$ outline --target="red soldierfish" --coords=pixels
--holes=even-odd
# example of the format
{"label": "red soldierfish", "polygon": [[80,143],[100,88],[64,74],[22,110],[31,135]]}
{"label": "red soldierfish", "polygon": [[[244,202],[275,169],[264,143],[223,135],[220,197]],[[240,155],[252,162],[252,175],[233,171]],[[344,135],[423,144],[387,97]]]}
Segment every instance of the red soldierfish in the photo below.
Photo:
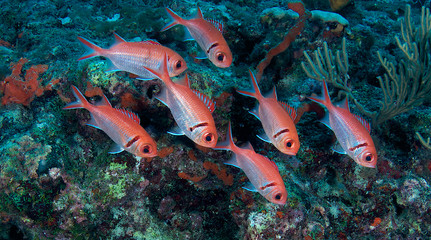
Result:
{"label": "red soldierfish", "polygon": [[110,151],[110,153],[117,153],[125,150],[139,157],[155,157],[157,154],[157,148],[156,144],[149,134],[144,129],[140,124],[140,118],[135,114],[126,110],[122,109],[113,108],[105,96],[103,96],[102,100],[95,105],[90,104],[76,87],[72,86],[73,93],[76,98],[76,101],[68,104],[62,109],[67,109],[86,108],[91,114],[91,120],[86,124],[102,130],[115,142],[115,144]]}
{"label": "red soldierfish", "polygon": [[236,90],[241,94],[256,98],[259,103],[257,107],[249,112],[260,120],[263,126],[265,133],[257,136],[261,139],[272,144],[280,151],[289,155],[296,155],[300,145],[296,128],[293,121],[296,117],[296,110],[292,107],[285,103],[277,101],[275,86],[272,92],[272,95],[266,98],[260,92],[257,81],[253,73],[249,70],[253,88],[251,91],[242,91]]}
{"label": "red soldierfish", "polygon": [[199,45],[211,62],[218,67],[222,68],[226,68],[230,66],[232,62],[232,54],[229,47],[222,34],[223,28],[222,24],[214,20],[205,20],[199,7],[198,7],[197,11],[197,15],[195,18],[187,20],[182,18],[170,9],[166,8],[168,13],[173,20],[161,30],[164,31],[178,24],[184,25],[187,29],[190,36],[186,36],[186,40],[196,40]]}
{"label": "red soldierfish", "polygon": [[347,97],[340,105],[333,105],[331,102],[326,82],[323,81],[323,97],[308,97],[309,99],[325,106],[329,111],[321,121],[323,123],[331,129],[332,129],[335,134],[339,144],[338,144],[332,149],[335,151],[342,154],[348,154],[357,163],[362,166],[367,167],[374,168],[377,161],[377,153],[372,139],[370,135],[370,124],[359,116],[355,115],[350,112]]}
{"label": "red soldierfish", "polygon": [[167,71],[167,56],[166,56],[163,63],[159,69],[155,70],[145,67],[149,71],[163,81],[165,85],[161,92],[156,98],[169,107],[178,127],[172,131],[168,132],[174,135],[185,135],[195,142],[197,144],[206,147],[213,147],[216,145],[218,137],[214,120],[211,114],[215,107],[215,103],[210,100],[207,96],[195,90],[191,90],[189,86],[189,80],[187,74],[180,82],[173,82],[170,78]]}
{"label": "red soldierfish", "polygon": [[258,192],[268,200],[273,203],[282,205],[286,204],[287,194],[286,188],[275,163],[270,160],[266,157],[255,152],[250,143],[247,144],[246,148],[238,148],[233,141],[230,121],[229,124],[227,140],[225,142],[217,144],[216,149],[231,150],[234,154],[231,160],[227,161],[225,164],[231,165],[242,169],[251,182],[246,186],[244,188],[249,191]]}
{"label": "red soldierfish", "polygon": [[156,77],[150,73],[141,66],[145,66],[151,68],[158,68],[162,61],[165,54],[168,54],[169,60],[168,66],[169,76],[173,77],[179,75],[187,69],[187,65],[184,59],[176,52],[168,48],[163,46],[155,40],[148,40],[140,42],[127,42],[118,35],[114,33],[116,41],[109,49],[104,49],[99,47],[85,38],[78,37],[82,44],[89,49],[88,53],[77,60],[82,60],[98,56],[102,56],[108,58],[112,64],[108,71],[125,71],[137,75],[142,80],[148,80]]}

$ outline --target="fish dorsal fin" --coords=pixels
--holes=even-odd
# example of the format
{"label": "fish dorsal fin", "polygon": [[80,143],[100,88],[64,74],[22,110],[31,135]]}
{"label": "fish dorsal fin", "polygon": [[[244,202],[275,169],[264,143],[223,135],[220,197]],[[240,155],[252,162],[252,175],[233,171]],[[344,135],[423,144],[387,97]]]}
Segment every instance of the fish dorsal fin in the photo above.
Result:
{"label": "fish dorsal fin", "polygon": [[367,130],[370,134],[371,130],[371,127],[368,121],[367,121],[363,118],[362,117],[355,114],[353,114],[361,123]]}
{"label": "fish dorsal fin", "polygon": [[277,97],[275,85],[272,90],[272,91],[269,92],[264,95],[265,98],[268,98],[277,100]]}
{"label": "fish dorsal fin", "polygon": [[211,113],[215,110],[215,102],[210,99],[209,97],[202,93],[196,90],[192,90],[198,97],[207,107],[209,109]]}
{"label": "fish dorsal fin", "polygon": [[115,44],[123,43],[128,42],[116,33],[114,33],[115,40]]}
{"label": "fish dorsal fin", "polygon": [[212,19],[206,19],[206,21],[214,25],[216,28],[217,29],[222,33],[223,33],[223,23],[219,21]]}
{"label": "fish dorsal fin", "polygon": [[95,103],[96,106],[107,106],[112,107],[109,101],[103,93],[102,95],[101,98],[102,96],[101,100]]}
{"label": "fish dorsal fin", "polygon": [[162,45],[160,43],[155,40],[151,39],[147,39],[145,41],[144,39],[141,43],[147,44],[158,45]]}
{"label": "fish dorsal fin", "polygon": [[279,103],[287,112],[290,116],[292,120],[295,120],[297,116],[296,110],[295,108],[291,106],[286,103],[279,101]]}
{"label": "fish dorsal fin", "polygon": [[135,122],[139,124],[140,124],[140,118],[134,113],[130,111],[128,111],[122,108],[116,108],[116,110],[127,117],[131,119]]}
{"label": "fish dorsal fin", "polygon": [[249,191],[253,192],[257,192],[258,191],[254,185],[250,182],[249,182],[245,184],[242,188]]}
{"label": "fish dorsal fin", "polygon": [[278,168],[278,167],[275,162],[271,160],[266,157],[265,157],[273,166],[277,171],[279,171]]}
{"label": "fish dorsal fin", "polygon": [[246,149],[254,151],[254,150],[250,142],[248,142],[242,147],[240,148],[245,149]]}
{"label": "fish dorsal fin", "polygon": [[176,84],[182,85],[188,87],[190,87],[190,83],[189,78],[187,74],[185,74],[184,77],[181,78],[175,81]]}
{"label": "fish dorsal fin", "polygon": [[336,106],[341,108],[344,109],[348,110],[350,112],[348,100],[347,96],[345,99],[337,103]]}
{"label": "fish dorsal fin", "polygon": [[202,12],[200,8],[201,7],[197,7],[197,12],[195,18],[205,19],[204,18]]}

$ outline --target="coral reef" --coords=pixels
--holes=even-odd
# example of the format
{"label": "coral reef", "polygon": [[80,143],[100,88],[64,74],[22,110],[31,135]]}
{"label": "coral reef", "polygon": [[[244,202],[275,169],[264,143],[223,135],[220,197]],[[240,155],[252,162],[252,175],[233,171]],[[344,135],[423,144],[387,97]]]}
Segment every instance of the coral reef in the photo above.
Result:
{"label": "coral reef", "polygon": [[[419,39],[420,32],[429,29],[429,1],[244,1],[112,1],[12,1],[0,1],[0,95],[2,101],[0,111],[0,239],[320,239],[427,239],[431,234],[431,153],[429,146],[431,115],[429,94],[429,34]],[[232,157],[231,153],[197,146],[186,137],[166,134],[176,123],[168,108],[155,99],[164,85],[158,80],[142,81],[127,72],[108,72],[107,60],[100,57],[76,62],[84,51],[76,37],[85,36],[102,46],[108,46],[114,32],[131,41],[154,39],[179,53],[187,63],[191,87],[212,98],[217,103],[213,115],[219,136],[225,136],[229,120],[238,146],[250,141],[256,152],[266,156],[275,163],[286,186],[288,197],[285,205],[274,205],[260,195],[241,188],[249,181],[239,169],[223,165]],[[311,63],[329,66],[325,74],[334,81],[330,88],[333,101],[342,100],[344,90],[355,103],[350,106],[352,112],[382,112],[383,116],[372,125],[372,135],[379,157],[375,169],[363,168],[347,157],[330,151],[335,139],[332,133],[316,120],[324,115],[324,109],[306,100],[305,96],[320,93],[321,83],[304,72],[300,62]],[[103,132],[85,125],[90,118],[87,111],[62,111],[63,106],[73,100],[70,85],[77,85],[91,102],[99,102],[101,93],[105,94],[114,107],[129,109],[139,115],[142,125],[157,142],[158,157],[139,159],[129,153],[109,154],[112,141]],[[297,108],[296,126],[301,146],[296,156],[283,155],[273,146],[256,138],[261,130],[260,122],[248,113],[257,103],[237,93],[235,89],[246,89],[249,85],[248,69],[259,70],[261,80],[258,85],[264,94],[276,86],[278,99]],[[195,59],[201,48],[194,42],[183,42],[184,28],[176,28],[163,32],[159,31],[169,20],[164,8],[168,6],[181,16],[194,16],[197,3],[207,18],[223,22],[224,36],[235,58],[230,68],[220,69],[207,60]],[[409,97],[416,90],[418,98],[409,105],[403,105],[409,99],[398,86],[408,80]],[[380,103],[392,108],[408,109],[386,115]],[[384,85],[390,91],[382,92]]]}

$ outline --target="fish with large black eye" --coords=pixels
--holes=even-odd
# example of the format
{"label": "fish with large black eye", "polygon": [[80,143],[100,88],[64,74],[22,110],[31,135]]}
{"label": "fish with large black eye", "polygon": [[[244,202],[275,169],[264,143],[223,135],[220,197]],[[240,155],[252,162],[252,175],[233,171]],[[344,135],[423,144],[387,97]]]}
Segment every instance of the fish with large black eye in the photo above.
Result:
{"label": "fish with large black eye", "polygon": [[164,62],[158,69],[147,69],[164,82],[164,85],[156,98],[169,107],[174,118],[178,126],[168,131],[168,132],[174,135],[185,135],[199,145],[206,147],[216,147],[218,137],[217,132],[212,114],[215,108],[215,103],[212,101],[205,95],[196,90],[190,89],[188,76],[186,75],[179,81],[173,82],[170,78],[167,69],[167,57],[165,57]]}
{"label": "fish with large black eye", "polygon": [[[184,19],[179,16],[173,11],[167,7],[166,9],[169,15],[173,20],[162,29],[162,32],[178,24],[183,25],[186,27],[189,33],[188,35],[197,42],[203,51],[205,55],[196,57],[200,59],[204,58],[208,58],[212,63],[218,67],[222,68],[226,68],[231,66],[233,59],[231,51],[227,43],[222,34],[223,30],[223,24],[217,21],[210,19],[204,19],[201,11],[198,6],[197,13],[197,17],[190,19]],[[184,40],[190,40],[189,38]]]}

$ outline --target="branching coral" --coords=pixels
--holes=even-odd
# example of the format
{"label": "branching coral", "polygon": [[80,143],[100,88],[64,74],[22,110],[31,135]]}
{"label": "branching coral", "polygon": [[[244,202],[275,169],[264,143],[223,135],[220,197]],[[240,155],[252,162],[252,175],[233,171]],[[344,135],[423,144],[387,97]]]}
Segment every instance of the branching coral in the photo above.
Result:
{"label": "branching coral", "polygon": [[403,54],[403,59],[396,63],[389,62],[377,52],[380,61],[386,72],[382,77],[378,77],[382,91],[385,99],[381,103],[382,107],[377,111],[371,112],[366,110],[356,101],[347,85],[348,73],[348,61],[345,46],[345,40],[343,40],[343,49],[334,55],[328,48],[325,42],[323,52],[319,49],[315,51],[312,58],[305,52],[305,56],[309,64],[302,63],[302,66],[308,77],[321,81],[324,80],[330,82],[336,87],[342,90],[356,105],[361,112],[371,118],[373,124],[377,125],[397,115],[408,111],[421,104],[431,96],[431,65],[430,60],[431,56],[430,52],[431,42],[431,17],[428,8],[422,7],[421,23],[418,27],[413,26],[410,16],[410,6],[407,4],[405,16],[401,23],[401,35],[404,43],[396,36],[397,45]]}
{"label": "branching coral", "polygon": [[412,25],[410,5],[406,5],[405,17],[401,22],[401,35],[404,43],[397,37],[395,38],[398,46],[403,54],[403,58],[397,63],[393,63],[382,57],[379,51],[377,53],[380,61],[386,72],[383,77],[378,77],[382,89],[384,94],[384,99],[381,110],[377,113],[372,114],[377,124],[381,123],[401,113],[407,112],[413,108],[422,104],[424,100],[429,99],[431,92],[431,64],[430,60],[431,56],[431,18],[429,8],[422,7],[421,16],[421,22],[417,27]]}

